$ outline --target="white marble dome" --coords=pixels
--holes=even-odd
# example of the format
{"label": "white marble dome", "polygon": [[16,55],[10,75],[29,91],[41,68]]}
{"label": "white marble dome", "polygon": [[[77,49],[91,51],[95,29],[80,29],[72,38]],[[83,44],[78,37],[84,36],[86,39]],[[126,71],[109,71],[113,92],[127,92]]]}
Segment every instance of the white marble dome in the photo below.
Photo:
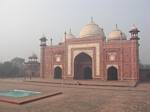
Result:
{"label": "white marble dome", "polygon": [[96,24],[95,23],[92,19],[91,22],[83,27],[81,31],[80,32],[80,38],[91,36],[99,36],[103,38],[105,38],[105,35],[102,28],[98,27],[100,26]]}
{"label": "white marble dome", "polygon": [[124,33],[119,29],[116,27],[116,29],[115,29],[111,32],[109,33],[108,40],[126,40],[126,36],[125,33]]}

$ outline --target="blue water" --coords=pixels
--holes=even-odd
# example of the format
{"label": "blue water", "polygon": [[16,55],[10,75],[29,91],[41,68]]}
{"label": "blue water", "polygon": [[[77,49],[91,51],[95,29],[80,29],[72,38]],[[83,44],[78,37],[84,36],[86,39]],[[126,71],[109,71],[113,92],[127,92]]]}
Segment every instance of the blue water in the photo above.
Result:
{"label": "blue water", "polygon": [[33,96],[34,95],[40,94],[40,92],[29,91],[23,90],[19,90],[16,89],[12,90],[0,92],[0,96],[5,96],[18,98],[21,97]]}

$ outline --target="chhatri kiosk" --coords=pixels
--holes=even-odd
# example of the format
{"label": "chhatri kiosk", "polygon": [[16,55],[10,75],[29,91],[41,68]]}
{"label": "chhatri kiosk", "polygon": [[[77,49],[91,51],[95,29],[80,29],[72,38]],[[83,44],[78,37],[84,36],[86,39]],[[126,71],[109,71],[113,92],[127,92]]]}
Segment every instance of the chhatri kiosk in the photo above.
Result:
{"label": "chhatri kiosk", "polygon": [[108,36],[106,36],[102,28],[92,20],[88,23],[88,24],[84,26],[80,33],[79,37],[74,36],[71,31],[71,29],[69,33],[65,33],[64,41],[59,43],[58,45],[52,45],[52,38],[51,40],[51,44],[47,45],[46,41],[47,41],[46,37],[43,37],[39,40],[41,40],[41,52],[40,57],[41,55],[40,64],[40,75],[42,78],[49,79],[65,79],[84,80],[88,79],[95,80],[93,79],[102,80],[116,80],[124,81],[122,80],[134,81],[138,81],[139,79],[139,46],[138,39],[139,41],[138,34],[139,30],[134,25],[129,32],[131,34],[128,40],[124,32],[122,32],[116,25],[116,28],[111,31]]}

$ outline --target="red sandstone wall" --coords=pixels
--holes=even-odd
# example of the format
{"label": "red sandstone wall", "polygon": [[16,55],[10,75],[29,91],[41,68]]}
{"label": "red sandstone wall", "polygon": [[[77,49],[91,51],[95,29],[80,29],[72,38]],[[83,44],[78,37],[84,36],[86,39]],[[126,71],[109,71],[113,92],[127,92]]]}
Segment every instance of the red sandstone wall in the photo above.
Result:
{"label": "red sandstone wall", "polygon": [[[101,76],[97,77],[94,76],[94,79],[107,80],[107,65],[114,65],[112,64],[118,65],[118,68],[119,80],[137,80],[139,76],[138,75],[138,55],[138,49],[137,45],[136,40],[130,40],[111,42],[103,42],[103,40],[90,38],[86,38],[86,39],[67,40],[66,47],[69,43],[70,44],[78,43],[78,44],[82,43],[86,43],[99,42],[100,44],[100,55],[101,53],[100,60],[100,75]],[[68,77],[67,75],[64,70],[68,71],[67,70],[67,67],[63,65],[68,62],[65,60],[64,55],[64,45],[62,44],[63,45],[58,45],[51,48],[50,46],[45,47],[45,48],[41,53],[41,58],[42,56],[41,63],[41,69],[44,69],[42,70],[41,70],[44,75],[45,78],[53,78],[54,70],[53,66],[56,65],[60,64],[64,67],[62,67],[63,71],[66,75],[66,76],[63,77]],[[116,52],[116,58],[114,61],[110,61],[109,58],[108,53],[112,53],[110,52]],[[61,60],[60,62],[56,62],[55,55],[57,54],[62,55]],[[67,56],[66,54],[65,56]],[[67,51],[66,52],[67,54]]]}
{"label": "red sandstone wall", "polygon": [[[137,52],[137,47],[136,43],[129,40],[126,40],[121,42],[122,41],[110,42],[106,43],[104,49],[104,67],[105,69],[107,65],[112,65],[110,64],[118,65],[119,80],[137,80],[138,78],[138,71],[137,73],[138,69],[137,64],[138,64],[137,59],[138,61]],[[115,52],[117,53],[116,58],[116,60],[114,61],[109,61],[109,58],[108,53],[112,53],[110,52]],[[103,70],[105,71],[105,78],[106,80],[107,73],[107,69]]]}
{"label": "red sandstone wall", "polygon": [[44,70],[43,69],[44,73],[44,76],[47,78],[53,78],[54,70],[54,65],[57,65],[62,64],[63,66],[63,58],[65,57],[61,57],[61,61],[60,62],[56,62],[56,60],[55,55],[59,55],[58,54],[63,56],[63,48],[61,47],[62,48],[58,47],[56,47],[50,48],[52,47],[47,47],[46,46],[45,50],[44,54],[45,52],[43,59],[44,57],[44,68],[43,66]]}

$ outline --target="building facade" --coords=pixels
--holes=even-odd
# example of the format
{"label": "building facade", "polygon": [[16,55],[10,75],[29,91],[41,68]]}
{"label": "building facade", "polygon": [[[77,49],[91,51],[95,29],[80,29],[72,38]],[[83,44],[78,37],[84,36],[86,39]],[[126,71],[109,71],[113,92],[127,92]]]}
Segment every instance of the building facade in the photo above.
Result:
{"label": "building facade", "polygon": [[87,79],[110,80],[131,80],[138,81],[139,79],[139,52],[138,33],[139,31],[135,26],[129,31],[131,35],[129,39],[128,40],[126,36],[116,25],[116,28],[112,30],[106,39],[106,37],[104,32],[102,28],[100,28],[92,19],[88,24],[84,26],[80,33],[80,37],[76,37],[72,34],[71,30],[69,33],[65,33],[64,41],[59,43],[58,45],[52,45],[52,38],[51,40],[51,44],[47,45],[46,41],[47,41],[46,37],[43,37],[39,40],[41,40],[41,50],[40,71],[40,75],[42,78],[53,79],[53,78],[58,79],[74,79],[81,80]]}
{"label": "building facade", "polygon": [[26,78],[39,77],[40,77],[40,63],[37,61],[38,57],[37,58],[36,54],[31,55],[33,56],[28,57],[28,61],[26,62],[24,62],[24,77]]}

